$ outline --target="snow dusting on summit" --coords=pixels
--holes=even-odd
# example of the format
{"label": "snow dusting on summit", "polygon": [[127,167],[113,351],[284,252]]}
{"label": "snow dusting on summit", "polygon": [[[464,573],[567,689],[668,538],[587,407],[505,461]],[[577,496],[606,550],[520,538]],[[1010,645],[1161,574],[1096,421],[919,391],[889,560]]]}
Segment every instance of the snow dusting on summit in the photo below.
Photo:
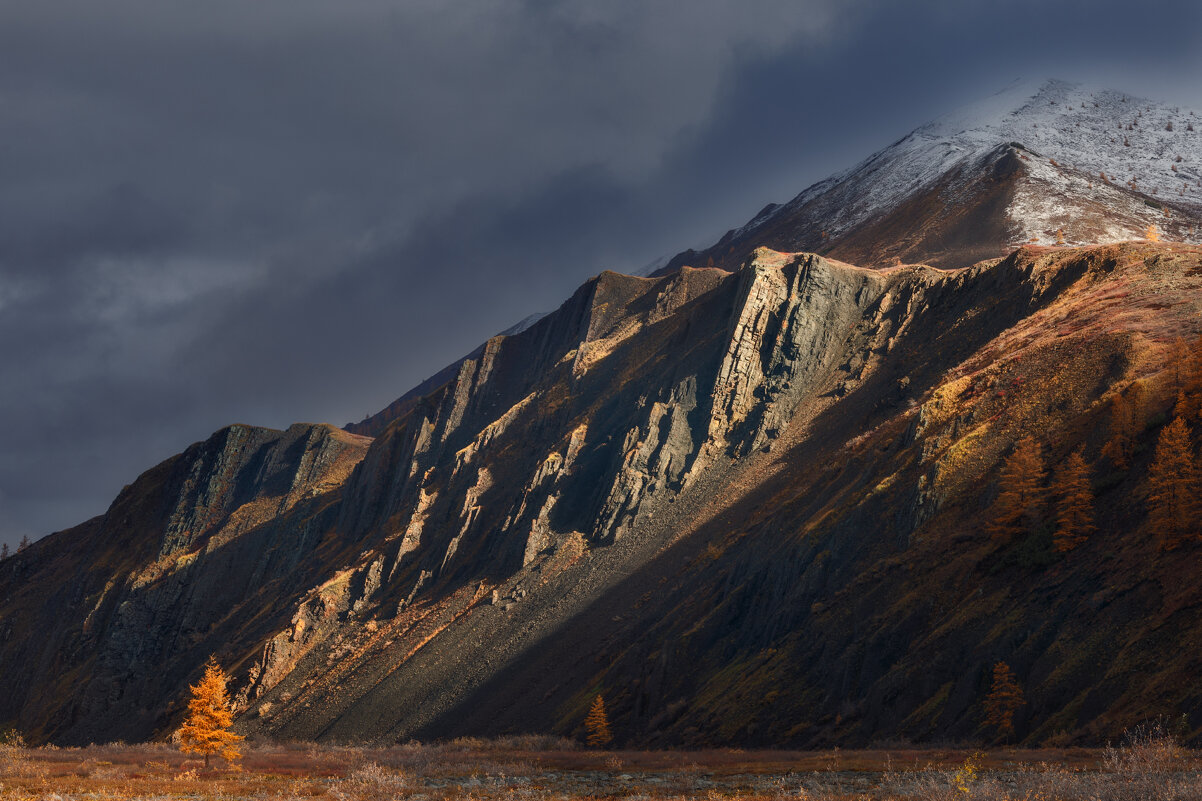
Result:
{"label": "snow dusting on summit", "polygon": [[[1159,104],[1111,90],[1097,90],[1053,79],[1039,84],[1017,83],[995,95],[925,125],[851,169],[812,186],[788,204],[772,210],[772,216],[817,200],[829,209],[829,232],[835,236],[892,208],[956,170],[987,158],[999,145],[1020,144],[1029,178],[1008,210],[1014,224],[1016,242],[1046,239],[1049,232],[1065,226],[1075,211],[1061,202],[1068,194],[1098,206],[1117,210],[1102,239],[1128,239],[1165,212],[1163,208],[1131,202],[1135,191],[1163,203],[1202,209],[1202,114],[1185,108]],[[762,215],[744,228],[763,222]]]}
{"label": "snow dusting on summit", "polygon": [[1168,201],[1202,206],[1202,122],[1202,114],[1191,110],[1166,106],[1110,90],[1095,90],[1062,81],[1048,81],[1031,94],[1029,85],[1018,85],[984,102],[921,127],[907,138],[980,154],[1004,141],[1013,141],[1064,166],[1099,177],[1103,172],[1113,182],[1135,182],[1137,191]]}

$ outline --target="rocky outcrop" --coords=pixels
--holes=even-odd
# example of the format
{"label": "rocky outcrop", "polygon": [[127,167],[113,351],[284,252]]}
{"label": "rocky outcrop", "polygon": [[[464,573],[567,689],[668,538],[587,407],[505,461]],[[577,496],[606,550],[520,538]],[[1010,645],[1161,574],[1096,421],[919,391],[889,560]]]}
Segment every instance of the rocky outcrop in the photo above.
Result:
{"label": "rocky outcrop", "polygon": [[[512,731],[573,731],[596,687],[604,688],[624,740],[663,744],[863,742],[875,736],[971,735],[974,683],[991,660],[1015,652],[1051,711],[1027,730],[1117,726],[1107,705],[1073,706],[1065,682],[999,609],[1017,603],[1027,620],[1049,620],[1037,642],[1072,649],[1086,637],[1061,610],[1090,596],[1065,594],[1111,563],[1086,557],[1049,579],[1047,548],[1035,541],[999,551],[972,532],[992,492],[996,465],[1022,433],[1046,431],[1050,458],[1085,445],[1111,395],[1134,377],[1156,374],[1159,339],[1197,325],[1199,254],[1185,246],[1127,246],[1095,250],[1027,250],[956,272],[915,265],[875,272],[810,254],[757,250],[738,272],[692,269],[648,280],[604,272],[529,329],[492,339],[368,439],[325,426],[295,426],[284,432],[232,426],[142,475],[100,519],[48,538],[0,566],[0,668],[37,665],[12,680],[0,721],[62,743],[165,733],[177,718],[182,690],[211,652],[233,671],[240,727],[270,737],[391,740]],[[1145,598],[1114,624],[1127,627],[1152,608]],[[1038,595],[1015,593],[1026,581],[1043,587]]]}
{"label": "rocky outcrop", "polygon": [[[145,737],[175,702],[182,683],[192,674],[195,660],[211,653],[230,653],[231,641],[256,636],[256,616],[286,600],[325,569],[314,562],[330,519],[331,500],[365,451],[368,440],[332,428],[297,424],[283,432],[241,425],[231,426],[147,472],[122,492],[105,515],[83,527],[46,538],[27,558],[5,564],[4,608],[12,633],[0,655],[0,667],[27,690],[6,695],[8,707],[0,714],[32,732],[79,740]],[[22,667],[43,666],[31,674]]]}

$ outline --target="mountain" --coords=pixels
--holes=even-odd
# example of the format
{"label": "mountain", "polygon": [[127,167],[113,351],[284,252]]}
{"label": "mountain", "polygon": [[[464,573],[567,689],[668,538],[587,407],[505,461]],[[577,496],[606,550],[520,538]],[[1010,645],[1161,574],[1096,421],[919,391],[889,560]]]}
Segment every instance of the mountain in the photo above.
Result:
{"label": "mountain", "polygon": [[[376,436],[383,432],[391,422],[404,416],[426,396],[442,387],[455,377],[466,359],[478,359],[483,349],[483,345],[474,350],[462,359],[452,363],[411,389],[379,412],[366,416],[361,422],[345,424],[344,429],[351,433],[368,436]],[[497,336],[511,336],[522,332],[546,316],[543,312],[529,315]]]}
{"label": "mountain", "polygon": [[[997,661],[1011,665],[1028,699],[1016,722],[1024,742],[1100,742],[1159,712],[1202,720],[1194,642],[1202,638],[1199,549],[1190,543],[1168,551],[1147,518],[1148,467],[1167,421],[1194,403],[1195,369],[1181,347],[1202,332],[1202,246],[1178,241],[1067,246],[1032,244],[954,270],[919,264],[870,268],[820,254],[755,247],[737,269],[687,267],[645,278],[602,272],[547,316],[493,339],[353,432],[303,423],[282,431],[232,425],[141,475],[101,517],[45,538],[0,564],[0,727],[14,726],[35,740],[67,744],[164,736],[180,721],[186,689],[211,653],[231,672],[239,726],[248,734],[284,739],[395,741],[518,732],[578,733],[589,703],[603,692],[619,742],[634,745],[861,745],[883,739],[943,740],[982,737],[980,704]],[[1079,449],[1091,467],[1096,533],[1067,554],[1053,548],[1056,494],[1022,532],[991,537],[1001,464],[1022,437],[1035,437],[1050,472]],[[1043,199],[1087,206],[1070,182]],[[902,225],[908,195],[879,211]],[[932,218],[909,211],[919,243]],[[994,205],[993,236],[1011,206]],[[1112,443],[1121,440],[1129,460],[1120,465]],[[824,230],[844,230],[835,209]]]}
{"label": "mountain", "polygon": [[1151,223],[1175,241],[1202,242],[1202,114],[1108,90],[1097,90],[1060,81],[1039,84],[1018,83],[985,101],[927,124],[852,168],[813,185],[784,205],[770,204],[744,226],[730,231],[709,249],[679,253],[660,272],[669,272],[685,264],[736,269],[757,246],[784,251],[811,251],[866,266],[889,266],[899,261],[955,268],[1000,256],[1026,243],[1107,243],[1142,237]]}

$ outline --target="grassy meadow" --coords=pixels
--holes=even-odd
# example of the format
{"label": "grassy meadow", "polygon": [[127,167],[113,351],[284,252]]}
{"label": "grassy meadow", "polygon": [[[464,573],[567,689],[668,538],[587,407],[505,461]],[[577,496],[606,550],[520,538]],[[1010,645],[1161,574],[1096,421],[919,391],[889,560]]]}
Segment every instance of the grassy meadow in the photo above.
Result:
{"label": "grassy meadow", "polygon": [[164,744],[113,744],[74,748],[28,748],[7,746],[0,749],[0,799],[72,800],[79,799],[296,799],[454,801],[505,799],[540,801],[601,798],[674,799],[811,799],[818,801],[917,799],[927,800],[1106,801],[1202,799],[1202,754],[1182,748],[1158,729],[1139,730],[1118,748],[1041,750],[904,747],[849,751],[597,751],[584,749],[569,741],[542,737],[515,737],[489,741],[470,739],[435,745],[411,744],[384,748],[291,744],[248,746],[240,765],[231,766],[219,759],[206,771],[202,761]]}

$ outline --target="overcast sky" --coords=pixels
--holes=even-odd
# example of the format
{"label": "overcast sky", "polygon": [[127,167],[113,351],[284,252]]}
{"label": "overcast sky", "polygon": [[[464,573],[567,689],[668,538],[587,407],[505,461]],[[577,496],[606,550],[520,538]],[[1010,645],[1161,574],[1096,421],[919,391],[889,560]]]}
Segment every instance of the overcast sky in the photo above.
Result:
{"label": "overcast sky", "polygon": [[936,116],[1021,78],[1057,77],[1103,85],[1202,109],[1202,5],[1195,0],[1131,2],[870,2],[866,0],[454,0],[208,0],[46,0],[0,7],[0,540],[37,537],[103,512],[120,488],[147,468],[230,422],[282,427],[296,420],[347,423],[384,406],[415,383],[531,312],[553,309],[586,278],[606,268],[629,271],[690,246],[706,245],[771,201],[782,201]]}

